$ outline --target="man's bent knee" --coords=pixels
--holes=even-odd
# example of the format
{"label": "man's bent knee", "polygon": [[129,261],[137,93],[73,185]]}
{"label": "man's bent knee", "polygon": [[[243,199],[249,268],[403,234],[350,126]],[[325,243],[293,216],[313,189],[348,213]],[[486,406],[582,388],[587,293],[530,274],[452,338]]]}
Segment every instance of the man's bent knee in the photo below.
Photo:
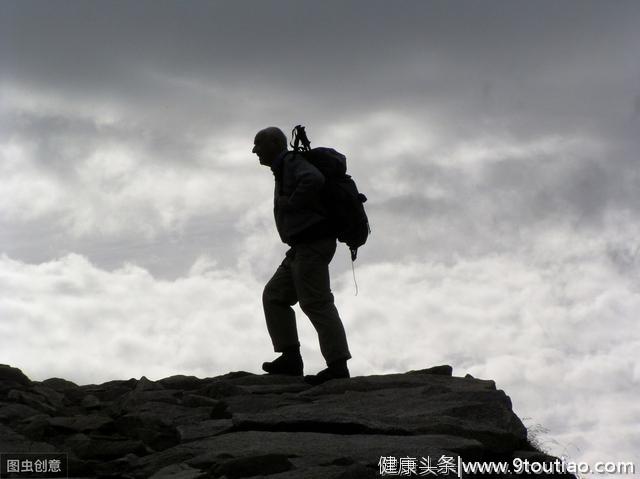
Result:
{"label": "man's bent knee", "polygon": [[321,298],[317,298],[312,300],[307,300],[300,303],[300,307],[302,311],[306,314],[313,313],[326,308],[334,306],[334,299],[332,295]]}
{"label": "man's bent knee", "polygon": [[297,298],[288,291],[275,287],[272,282],[268,282],[265,286],[263,290],[262,297],[263,304],[274,303],[282,304],[286,304],[292,306],[297,302]]}
{"label": "man's bent knee", "polygon": [[262,298],[263,303],[273,302],[274,298],[274,290],[270,283],[267,283],[263,289]]}

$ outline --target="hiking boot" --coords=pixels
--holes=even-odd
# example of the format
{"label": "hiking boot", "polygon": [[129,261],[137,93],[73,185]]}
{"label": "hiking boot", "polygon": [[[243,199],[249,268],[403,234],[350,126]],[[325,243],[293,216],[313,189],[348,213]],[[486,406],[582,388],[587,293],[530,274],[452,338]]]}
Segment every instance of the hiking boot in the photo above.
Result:
{"label": "hiking boot", "polygon": [[327,368],[321,371],[315,375],[308,375],[304,377],[304,381],[308,384],[315,386],[323,383],[332,379],[350,378],[350,374],[348,369],[346,365],[346,361],[342,362],[339,362],[339,364],[332,364]]}
{"label": "hiking boot", "polygon": [[303,362],[300,355],[283,354],[272,362],[264,362],[262,365],[262,369],[269,374],[276,374],[296,376],[303,376]]}

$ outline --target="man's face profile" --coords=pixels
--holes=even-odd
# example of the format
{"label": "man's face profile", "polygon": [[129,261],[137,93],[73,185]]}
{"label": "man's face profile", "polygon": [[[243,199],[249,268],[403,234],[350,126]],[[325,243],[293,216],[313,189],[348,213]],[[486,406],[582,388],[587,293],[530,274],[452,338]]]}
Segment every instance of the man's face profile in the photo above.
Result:
{"label": "man's face profile", "polygon": [[263,132],[258,132],[254,140],[254,146],[252,152],[257,155],[261,164],[270,167],[279,152],[275,141],[268,135]]}

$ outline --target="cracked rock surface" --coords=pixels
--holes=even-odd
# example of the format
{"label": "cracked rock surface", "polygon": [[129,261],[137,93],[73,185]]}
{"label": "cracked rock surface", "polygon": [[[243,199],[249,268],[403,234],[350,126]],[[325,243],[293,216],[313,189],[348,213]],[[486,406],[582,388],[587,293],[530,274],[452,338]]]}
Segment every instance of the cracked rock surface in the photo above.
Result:
{"label": "cracked rock surface", "polygon": [[510,398],[490,380],[453,376],[450,365],[398,374],[375,375],[333,380],[318,386],[309,386],[299,377],[259,375],[241,371],[210,378],[177,375],[151,382],[147,377],[80,386],[59,377],[33,382],[17,368],[0,364],[0,452],[59,452],[68,454],[69,477],[182,479],[209,478],[339,479],[379,477],[380,457],[432,458],[432,462],[443,456],[468,461],[494,461],[525,457],[531,461],[554,461],[529,443],[525,427],[512,410]]}

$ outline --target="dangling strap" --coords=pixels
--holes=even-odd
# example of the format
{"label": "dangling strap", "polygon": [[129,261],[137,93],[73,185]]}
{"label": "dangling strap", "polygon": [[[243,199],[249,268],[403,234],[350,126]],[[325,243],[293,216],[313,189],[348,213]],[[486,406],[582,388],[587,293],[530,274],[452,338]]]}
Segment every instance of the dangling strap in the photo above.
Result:
{"label": "dangling strap", "polygon": [[354,282],[356,290],[355,296],[359,295],[358,294],[358,288],[356,280],[355,273],[354,261],[352,259],[352,267]]}
{"label": "dangling strap", "polygon": [[358,292],[358,288],[355,275],[355,268],[354,263],[356,259],[357,255],[357,248],[349,248],[351,254],[352,266],[353,275],[355,287],[356,287],[356,291],[355,296],[357,296]]}

